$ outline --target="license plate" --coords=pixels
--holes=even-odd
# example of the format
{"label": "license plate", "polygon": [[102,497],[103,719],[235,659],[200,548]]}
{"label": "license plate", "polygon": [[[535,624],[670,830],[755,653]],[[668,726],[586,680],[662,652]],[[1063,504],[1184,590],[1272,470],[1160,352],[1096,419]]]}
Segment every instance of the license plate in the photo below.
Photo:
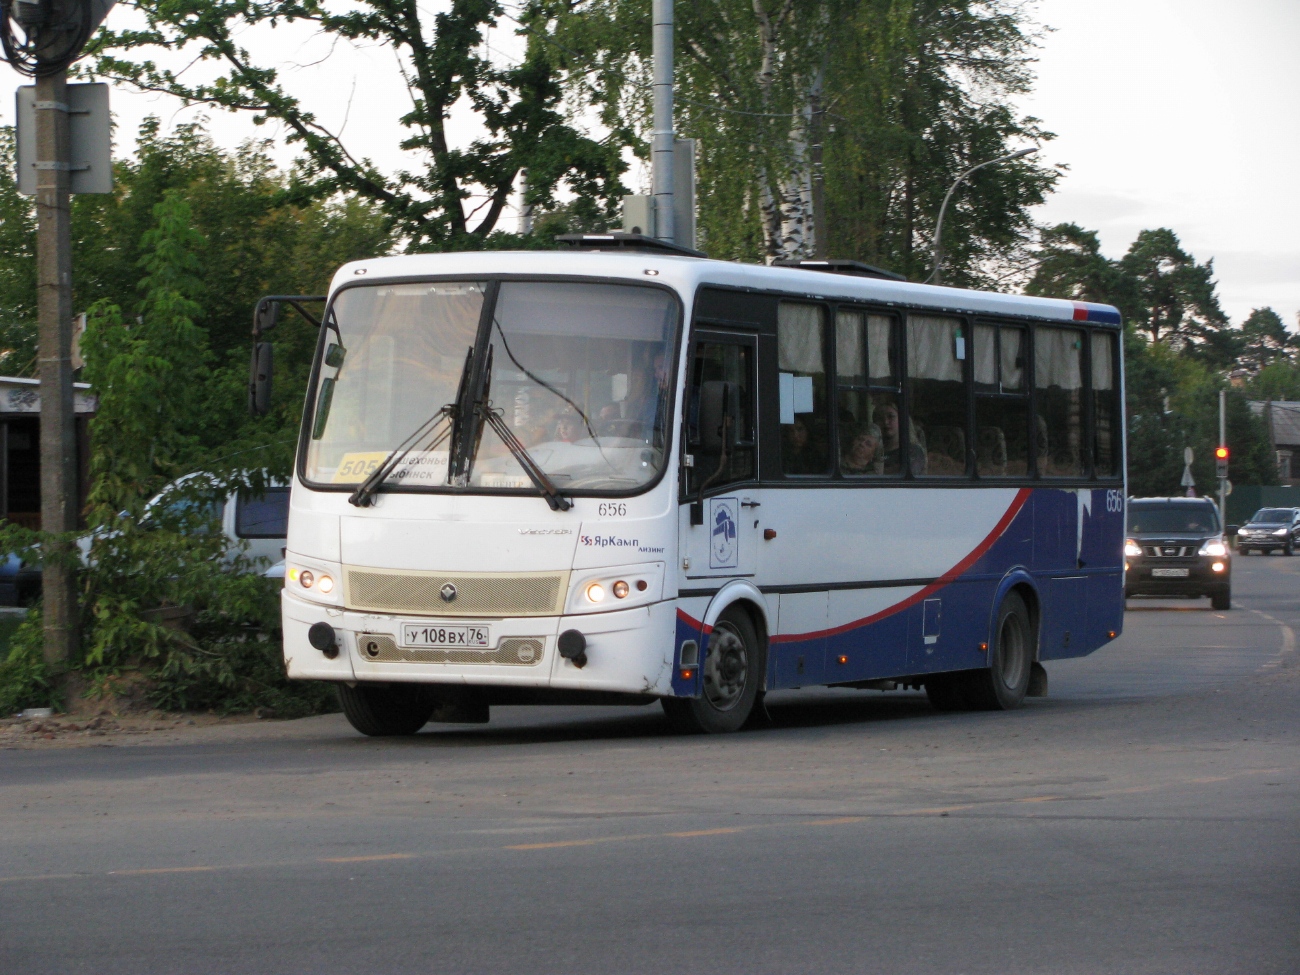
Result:
{"label": "license plate", "polygon": [[486,625],[470,624],[451,625],[416,623],[404,623],[402,627],[402,646],[409,648],[442,649],[486,649],[490,647],[490,627]]}
{"label": "license plate", "polygon": [[1151,571],[1152,578],[1187,578],[1189,575],[1189,568],[1156,568]]}

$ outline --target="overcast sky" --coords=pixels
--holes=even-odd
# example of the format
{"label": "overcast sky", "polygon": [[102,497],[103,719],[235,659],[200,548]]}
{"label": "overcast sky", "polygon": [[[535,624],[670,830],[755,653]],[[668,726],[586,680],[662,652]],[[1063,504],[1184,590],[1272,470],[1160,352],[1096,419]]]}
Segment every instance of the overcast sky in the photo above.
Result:
{"label": "overcast sky", "polygon": [[[1037,18],[1053,30],[1042,41],[1036,90],[1022,105],[1058,136],[1043,151],[1045,161],[1071,167],[1037,217],[1044,222],[1072,221],[1099,231],[1106,254],[1120,257],[1141,228],[1172,228],[1198,261],[1214,258],[1221,302],[1237,323],[1255,307],[1272,305],[1294,329],[1300,305],[1300,247],[1295,227],[1300,210],[1300,185],[1293,175],[1300,146],[1300,60],[1294,52],[1300,37],[1300,0],[1038,0]],[[312,91],[311,106],[330,127],[346,126],[347,140],[387,169],[401,164],[394,121],[410,105],[390,53],[376,47],[358,52],[336,49],[300,30],[240,38],[253,49],[283,52],[285,80],[294,90]],[[196,114],[160,97],[116,91],[111,96],[119,124],[119,150],[132,147],[140,118],[155,113],[171,126]],[[275,135],[273,129],[254,130],[247,119],[212,113],[211,129],[218,142],[231,147],[252,134]],[[12,88],[22,79],[0,67],[0,123],[13,120]],[[518,46],[506,29],[488,38],[493,49],[508,57]],[[125,26],[132,12],[118,6],[111,15],[114,26]],[[469,127],[460,127],[461,140],[473,137]]]}

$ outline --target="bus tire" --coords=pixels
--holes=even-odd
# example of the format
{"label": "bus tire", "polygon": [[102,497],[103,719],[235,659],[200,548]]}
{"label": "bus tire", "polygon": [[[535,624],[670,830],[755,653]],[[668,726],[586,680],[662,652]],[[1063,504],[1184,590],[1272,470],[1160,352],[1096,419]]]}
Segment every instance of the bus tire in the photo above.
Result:
{"label": "bus tire", "polygon": [[662,698],[662,705],[671,727],[679,733],[724,733],[737,731],[745,724],[755,706],[766,670],[766,651],[748,613],[738,606],[726,608],[714,624],[700,669],[703,691],[698,698]]}
{"label": "bus tire", "polygon": [[423,686],[414,684],[358,684],[354,686],[339,683],[338,692],[342,709],[349,723],[359,732],[368,736],[401,736],[414,735],[428,722],[436,703]]}
{"label": "bus tire", "polygon": [[970,707],[981,710],[1010,710],[1021,706],[1027,693],[1036,654],[1030,615],[1022,598],[1016,592],[1008,592],[1000,605],[990,650],[990,667],[968,673],[966,695]]}

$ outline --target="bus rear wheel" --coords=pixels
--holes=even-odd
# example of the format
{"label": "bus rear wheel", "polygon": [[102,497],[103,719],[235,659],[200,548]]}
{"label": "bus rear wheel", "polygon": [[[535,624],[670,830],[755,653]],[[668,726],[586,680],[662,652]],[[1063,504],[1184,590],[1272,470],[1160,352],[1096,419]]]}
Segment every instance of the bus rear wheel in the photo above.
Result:
{"label": "bus rear wheel", "polygon": [[726,609],[713,626],[701,666],[703,692],[699,698],[662,698],[662,705],[670,724],[676,731],[686,733],[724,733],[739,730],[754,708],[764,678],[766,653],[750,617],[742,608],[733,607]]}
{"label": "bus rear wheel", "polygon": [[1023,702],[1029,686],[1035,655],[1033,630],[1027,606],[1018,594],[1011,592],[1005,596],[999,610],[991,648],[989,669],[970,672],[966,695],[972,708],[983,710],[1009,710],[1019,707]]}
{"label": "bus rear wheel", "polygon": [[339,683],[338,691],[342,709],[350,724],[361,734],[381,737],[414,735],[428,722],[436,703],[425,687],[415,684],[358,684],[354,686]]}

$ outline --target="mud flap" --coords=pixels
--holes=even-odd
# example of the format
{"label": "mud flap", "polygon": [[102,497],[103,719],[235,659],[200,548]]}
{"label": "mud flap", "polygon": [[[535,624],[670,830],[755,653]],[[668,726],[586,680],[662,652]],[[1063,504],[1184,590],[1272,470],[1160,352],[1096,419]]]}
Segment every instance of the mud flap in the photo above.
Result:
{"label": "mud flap", "polygon": [[1048,697],[1048,676],[1046,671],[1040,663],[1034,662],[1031,668],[1031,675],[1026,693],[1026,697]]}

